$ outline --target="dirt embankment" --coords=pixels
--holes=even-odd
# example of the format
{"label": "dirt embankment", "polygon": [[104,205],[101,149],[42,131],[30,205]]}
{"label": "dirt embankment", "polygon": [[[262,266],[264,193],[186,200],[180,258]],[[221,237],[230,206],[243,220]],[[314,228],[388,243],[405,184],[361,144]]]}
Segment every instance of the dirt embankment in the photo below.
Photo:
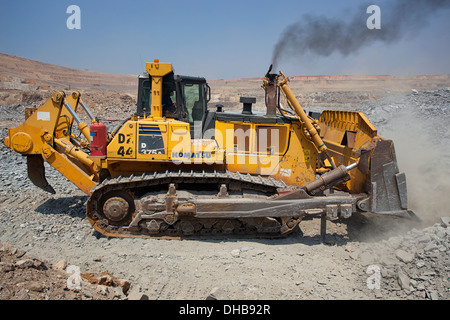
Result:
{"label": "dirt embankment", "polygon": [[29,105],[33,104],[40,105],[50,98],[53,92],[62,90],[67,94],[73,91],[80,91],[83,100],[96,116],[106,119],[113,117],[125,117],[134,112],[137,94],[137,75],[119,75],[80,70],[53,65],[4,54],[0,54],[0,106]]}
{"label": "dirt embankment", "polygon": [[4,89],[41,90],[55,90],[60,89],[71,90],[98,90],[128,92],[134,92],[137,81],[137,77],[133,75],[120,75],[73,69],[40,62],[0,53],[0,76],[1,84],[0,88]]}

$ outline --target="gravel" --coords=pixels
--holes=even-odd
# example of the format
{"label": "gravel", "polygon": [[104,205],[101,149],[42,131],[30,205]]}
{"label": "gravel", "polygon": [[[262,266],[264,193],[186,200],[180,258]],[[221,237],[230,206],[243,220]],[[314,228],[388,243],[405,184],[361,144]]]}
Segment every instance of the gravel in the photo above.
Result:
{"label": "gravel", "polygon": [[[320,240],[320,219],[302,221],[299,231],[283,239],[206,239],[196,238],[185,241],[147,239],[121,239],[104,237],[95,232],[85,217],[84,204],[88,197],[46,163],[46,177],[58,194],[50,195],[34,186],[27,178],[25,158],[0,144],[0,242],[13,246],[25,254],[20,263],[0,261],[0,298],[7,299],[45,299],[47,292],[37,280],[30,281],[31,288],[28,292],[17,290],[13,296],[3,295],[8,284],[4,282],[9,273],[32,268],[29,264],[36,259],[50,267],[65,259],[65,265],[77,265],[82,272],[108,273],[131,282],[130,296],[136,299],[443,299],[449,299],[449,226],[449,184],[444,180],[449,176],[450,158],[448,148],[450,135],[447,124],[450,119],[450,89],[423,92],[413,91],[405,95],[394,95],[367,102],[359,107],[379,130],[380,135],[394,139],[401,169],[407,172],[411,208],[424,220],[420,223],[398,218],[362,214],[353,216],[350,220],[328,221],[328,233],[324,243]],[[87,287],[74,295],[60,293],[49,298],[58,299],[112,299],[124,299],[128,297],[103,288],[103,294]],[[6,127],[12,122],[23,121],[24,105],[0,107],[1,140],[7,135]],[[46,282],[46,289],[52,285]]]}

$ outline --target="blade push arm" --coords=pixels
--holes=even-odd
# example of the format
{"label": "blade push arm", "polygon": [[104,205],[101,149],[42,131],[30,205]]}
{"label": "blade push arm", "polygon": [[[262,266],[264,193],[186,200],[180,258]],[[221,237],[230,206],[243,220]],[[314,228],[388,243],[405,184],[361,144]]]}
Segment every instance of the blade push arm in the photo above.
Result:
{"label": "blade push arm", "polygon": [[309,134],[309,137],[316,147],[319,152],[325,154],[325,155],[331,164],[334,170],[336,166],[334,162],[327,152],[327,147],[321,138],[317,130],[311,120],[307,115],[303,109],[288,85],[287,86],[288,78],[280,71],[282,79],[278,84],[286,98],[288,102],[292,107],[294,111],[305,127],[305,128]]}

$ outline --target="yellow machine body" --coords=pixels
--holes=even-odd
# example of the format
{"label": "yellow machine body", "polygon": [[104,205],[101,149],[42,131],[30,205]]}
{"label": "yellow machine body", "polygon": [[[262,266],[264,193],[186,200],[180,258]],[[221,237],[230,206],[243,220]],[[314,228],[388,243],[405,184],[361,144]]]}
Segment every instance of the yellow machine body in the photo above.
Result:
{"label": "yellow machine body", "polygon": [[317,150],[313,143],[302,135],[302,126],[300,122],[290,124],[254,123],[239,121],[223,121],[215,120],[214,139],[192,139],[189,123],[162,117],[162,78],[173,70],[171,63],[146,63],[147,72],[152,76],[152,96],[151,113],[140,119],[130,120],[122,125],[108,145],[108,155],[103,167],[107,167],[113,177],[122,175],[141,174],[157,167],[161,169],[176,169],[180,166],[187,168],[211,168],[256,175],[271,176],[277,179],[281,179],[290,185],[300,186],[315,178]]}
{"label": "yellow machine body", "polygon": [[[113,178],[122,175],[141,174],[149,171],[156,166],[166,169],[176,169],[180,167],[197,168],[201,167],[205,169],[214,168],[256,175],[271,176],[277,179],[281,179],[290,185],[300,186],[313,179],[315,175],[317,152],[313,144],[301,135],[302,130],[300,124],[253,124],[231,121],[217,121],[215,125],[215,139],[191,139],[189,124],[174,120],[154,120],[150,118],[126,122],[117,133],[108,146],[108,155],[103,166],[107,167]],[[148,150],[144,148],[151,144],[161,148]],[[260,149],[258,145],[262,145],[264,149]]]}

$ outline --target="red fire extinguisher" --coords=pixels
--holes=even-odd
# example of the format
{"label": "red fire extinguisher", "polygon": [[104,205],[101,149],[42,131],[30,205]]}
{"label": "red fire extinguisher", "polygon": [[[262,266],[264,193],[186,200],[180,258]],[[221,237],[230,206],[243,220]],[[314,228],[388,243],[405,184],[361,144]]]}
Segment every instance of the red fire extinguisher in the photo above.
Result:
{"label": "red fire extinguisher", "polygon": [[90,148],[91,152],[90,157],[105,157],[107,153],[107,130],[106,125],[98,120],[94,120],[97,122],[92,122],[90,126]]}

